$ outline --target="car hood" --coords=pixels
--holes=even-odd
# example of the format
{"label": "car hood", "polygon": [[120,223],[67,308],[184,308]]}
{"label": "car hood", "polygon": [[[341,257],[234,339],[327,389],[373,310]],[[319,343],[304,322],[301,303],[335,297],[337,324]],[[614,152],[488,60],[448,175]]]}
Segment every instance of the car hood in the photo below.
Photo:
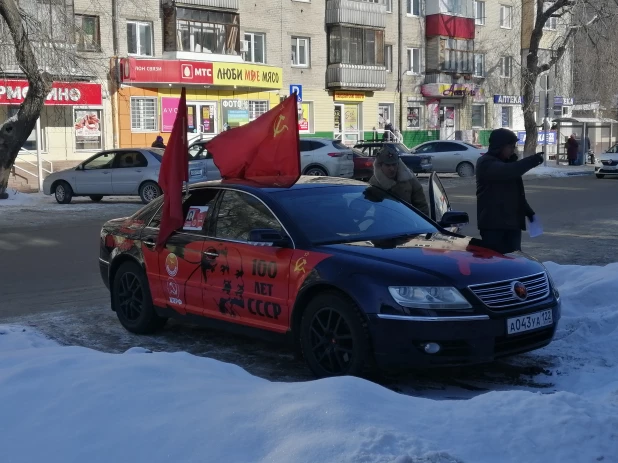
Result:
{"label": "car hood", "polygon": [[544,265],[522,253],[504,255],[483,247],[482,241],[475,238],[453,236],[436,233],[403,238],[374,241],[363,241],[324,246],[334,254],[346,254],[384,262],[421,272],[427,273],[443,279],[454,286],[463,286],[519,278],[545,271]]}
{"label": "car hood", "polygon": [[611,160],[618,161],[618,153],[602,153],[598,155],[598,159],[601,160]]}

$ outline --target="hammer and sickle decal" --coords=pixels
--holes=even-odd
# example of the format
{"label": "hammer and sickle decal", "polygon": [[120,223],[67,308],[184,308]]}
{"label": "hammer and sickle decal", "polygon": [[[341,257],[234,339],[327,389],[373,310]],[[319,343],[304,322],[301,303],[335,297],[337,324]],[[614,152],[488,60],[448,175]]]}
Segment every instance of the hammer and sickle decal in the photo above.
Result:
{"label": "hammer and sickle decal", "polygon": [[275,138],[279,135],[285,130],[289,130],[288,126],[284,124],[286,117],[280,114],[276,122],[273,126],[273,133]]}

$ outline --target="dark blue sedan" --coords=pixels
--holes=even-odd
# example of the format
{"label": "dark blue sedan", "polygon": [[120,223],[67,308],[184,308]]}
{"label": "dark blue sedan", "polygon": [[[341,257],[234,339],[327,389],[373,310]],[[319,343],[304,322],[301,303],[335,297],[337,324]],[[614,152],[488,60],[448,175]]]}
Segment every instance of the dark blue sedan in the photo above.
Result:
{"label": "dark blue sedan", "polygon": [[289,342],[304,358],[316,376],[361,375],[368,366],[401,367],[475,364],[536,349],[551,343],[560,315],[560,298],[544,265],[523,255],[502,255],[485,248],[480,241],[447,231],[467,222],[467,214],[452,211],[438,178],[433,174],[430,183],[431,218],[380,189],[358,181],[325,177],[303,177],[291,188],[267,188],[245,182],[216,181],[193,185],[183,202],[185,225],[174,233],[160,252],[155,247],[161,217],[162,201],[160,197],[130,217],[108,221],[101,230],[99,262],[102,277],[111,294],[112,307],[125,329],[143,335],[161,329],[170,318]]}

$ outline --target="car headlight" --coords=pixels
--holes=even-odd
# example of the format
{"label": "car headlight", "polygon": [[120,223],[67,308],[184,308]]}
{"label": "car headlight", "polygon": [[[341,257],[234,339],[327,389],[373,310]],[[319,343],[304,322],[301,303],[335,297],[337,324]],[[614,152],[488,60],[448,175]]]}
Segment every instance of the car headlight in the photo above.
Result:
{"label": "car headlight", "polygon": [[425,287],[403,286],[394,286],[388,288],[391,295],[398,304],[404,307],[426,309],[469,309],[471,306],[458,290],[452,287]]}

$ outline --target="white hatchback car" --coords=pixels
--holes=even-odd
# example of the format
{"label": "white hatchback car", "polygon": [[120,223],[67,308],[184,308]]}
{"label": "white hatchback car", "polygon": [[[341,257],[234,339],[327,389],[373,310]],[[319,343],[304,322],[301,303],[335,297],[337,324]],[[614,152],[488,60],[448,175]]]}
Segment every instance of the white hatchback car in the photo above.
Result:
{"label": "white hatchback car", "polygon": [[595,173],[597,178],[602,179],[607,175],[618,176],[618,143],[603,153],[597,156],[595,163]]}

